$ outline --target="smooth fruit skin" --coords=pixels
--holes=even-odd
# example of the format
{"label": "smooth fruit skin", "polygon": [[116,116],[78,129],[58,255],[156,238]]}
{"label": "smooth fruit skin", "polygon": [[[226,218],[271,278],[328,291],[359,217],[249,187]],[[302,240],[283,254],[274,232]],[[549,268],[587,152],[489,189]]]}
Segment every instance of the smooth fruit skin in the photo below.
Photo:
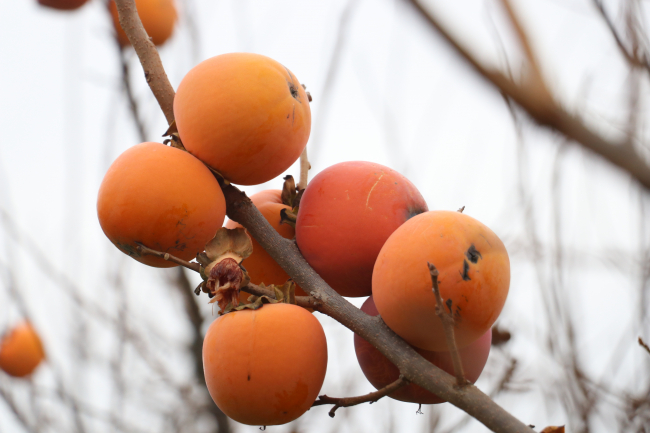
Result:
{"label": "smooth fruit skin", "polygon": [[25,377],[32,373],[45,357],[44,350],[40,338],[29,322],[23,322],[16,326],[1,339],[0,346],[0,368],[8,374],[15,377]]}
{"label": "smooth fruit skin", "polygon": [[298,79],[284,66],[272,59],[261,55],[248,53],[229,53],[207,59],[188,72],[179,85],[174,101],[174,112],[178,131],[185,147],[191,153],[219,172],[232,183],[243,185],[261,184],[281,174],[297,160],[306,144],[310,133],[311,117],[308,98]]}
{"label": "smooth fruit skin", "polygon": [[[163,44],[170,38],[173,33],[177,16],[177,12],[173,0],[136,0],[135,2],[138,13],[144,28],[154,44],[158,46]],[[109,6],[120,45],[124,47],[130,45],[127,35],[121,27],[117,9],[115,2],[111,1]]]}
{"label": "smooth fruit skin", "polygon": [[[380,389],[397,380],[399,376],[399,369],[393,364],[373,346],[355,333],[354,343],[357,359],[362,370],[367,379],[376,389]],[[464,372],[465,378],[473,384],[478,379],[486,364],[489,355],[492,337],[492,333],[489,329],[482,337],[459,351]],[[423,404],[435,404],[445,402],[434,394],[414,384],[409,384],[390,394],[391,398],[402,401]],[[422,350],[414,347],[416,351],[426,359],[449,374],[454,375],[453,362],[449,352],[435,352]],[[375,317],[378,313],[371,295],[364,303],[361,308],[365,313]]]}
{"label": "smooth fruit skin", "polygon": [[104,233],[120,250],[147,265],[158,267],[173,267],[174,263],[149,255],[141,256],[136,252],[137,242],[155,250],[169,253],[185,260],[192,260],[223,224],[226,208],[225,199],[218,183],[207,167],[187,152],[158,143],[145,142],[128,149],[115,160],[105,175],[99,190],[97,206],[99,221]]}
{"label": "smooth fruit skin", "polygon": [[54,9],[63,10],[73,10],[79,8],[85,4],[88,0],[38,0],[38,3],[42,6],[49,7]]}
{"label": "smooth fruit skin", "polygon": [[342,296],[355,297],[370,296],[372,289],[371,281],[374,263],[386,239],[400,226],[412,217],[428,210],[426,202],[413,184],[398,172],[379,164],[361,161],[338,163],[327,168],[314,177],[306,189],[301,199],[296,226],[296,242],[306,260],[327,283]]}
{"label": "smooth fruit skin", "polygon": [[[266,285],[274,284],[280,286],[290,279],[288,275],[263,248],[252,236],[253,251],[252,255],[245,259],[242,265],[247,271],[252,283],[257,284],[263,283]],[[282,204],[281,195],[281,190],[265,190],[251,196],[250,198],[263,216],[280,235],[287,239],[293,239],[295,235],[295,229],[287,224],[280,224],[280,213],[281,209],[286,209],[291,210],[289,206]],[[226,223],[226,227],[231,229],[243,226],[234,221],[230,220]],[[249,296],[248,293],[240,292],[240,303],[246,303]],[[295,292],[296,296],[303,296],[307,294],[297,286]]]}
{"label": "smooth fruit skin", "polygon": [[509,258],[503,243],[492,230],[472,217],[458,212],[446,211],[431,211],[412,218],[392,234],[383,247],[375,264],[372,281],[374,302],[384,322],[394,331],[412,345],[431,351],[448,351],[441,320],[435,314],[436,303],[427,262],[434,264],[440,273],[438,278],[440,292],[444,301],[451,300],[453,314],[456,320],[455,337],[459,348],[465,347],[489,330],[502,310],[509,290],[510,274]]}
{"label": "smooth fruit skin", "polygon": [[208,329],[203,346],[203,359],[206,384],[212,398],[219,408],[229,417],[243,424],[264,426],[284,424],[296,419],[309,409],[317,397],[323,384],[327,365],[327,346],[324,332],[317,319],[303,308],[289,304],[267,304],[256,310],[244,310],[226,314],[215,320]]}

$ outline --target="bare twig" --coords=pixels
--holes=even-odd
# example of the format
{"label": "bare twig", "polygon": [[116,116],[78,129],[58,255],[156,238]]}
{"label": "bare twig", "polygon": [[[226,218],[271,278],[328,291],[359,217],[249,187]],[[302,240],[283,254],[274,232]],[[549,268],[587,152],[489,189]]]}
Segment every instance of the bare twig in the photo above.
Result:
{"label": "bare twig", "polygon": [[641,337],[638,337],[638,339],[639,345],[643,347],[643,348],[650,353],[650,347],[645,343]]}
{"label": "bare twig", "polygon": [[[467,385],[469,383],[465,378],[462,364],[454,335],[454,330],[455,322],[453,316],[449,313],[445,311],[442,297],[441,297],[438,285],[438,280],[439,272],[432,263],[427,263],[432,281],[432,289],[436,299],[436,306],[435,310],[436,314],[440,319],[443,325],[448,347],[452,358],[457,385],[460,387]],[[451,309],[451,304],[449,304],[449,308]]]}
{"label": "bare twig", "polygon": [[141,255],[151,255],[156,256],[165,260],[185,267],[196,272],[199,272],[200,264],[193,262],[189,262],[174,256],[168,253],[157,251],[149,248],[142,244],[138,243],[136,249]]}
{"label": "bare twig", "polygon": [[326,395],[322,395],[313,403],[312,407],[329,404],[334,404],[334,406],[329,412],[329,416],[333,418],[337,409],[341,407],[348,407],[368,402],[371,404],[399,389],[409,384],[409,381],[400,375],[398,379],[381,389],[362,396],[348,397],[343,398],[329,397]]}
{"label": "bare twig", "polygon": [[300,178],[297,187],[298,190],[306,189],[308,182],[309,171],[311,168],[308,158],[307,151],[307,147],[305,147],[302,152],[300,158]]}
{"label": "bare twig", "polygon": [[546,87],[530,77],[521,84],[516,83],[499,71],[489,69],[476,59],[442,24],[435,16],[427,10],[416,0],[406,0],[411,3],[431,27],[442,36],[449,45],[482,76],[493,85],[507,98],[515,102],[528,113],[530,117],[540,125],[556,130],[568,138],[577,142],[627,172],[646,188],[650,190],[650,166],[645,160],[634,148],[625,145],[625,141],[619,142],[608,140],[587,126],[581,118],[574,114],[568,112],[555,100]]}
{"label": "bare twig", "polygon": [[131,44],[134,48],[143,67],[145,77],[165,116],[169,125],[174,121],[173,109],[173,101],[175,93],[167,76],[155,46],[147,34],[141,22],[136,9],[135,0],[115,0],[119,16],[120,25],[125,32]]}

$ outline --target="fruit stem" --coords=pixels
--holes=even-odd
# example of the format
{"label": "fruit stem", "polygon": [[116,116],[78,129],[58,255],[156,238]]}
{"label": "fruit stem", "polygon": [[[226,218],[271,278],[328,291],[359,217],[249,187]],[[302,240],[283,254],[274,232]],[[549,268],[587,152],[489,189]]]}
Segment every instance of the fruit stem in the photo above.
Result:
{"label": "fruit stem", "polygon": [[[469,383],[465,378],[460,356],[456,343],[454,335],[454,319],[452,315],[444,309],[444,304],[439,290],[438,281],[439,272],[433,264],[427,263],[431,275],[433,291],[436,298],[436,307],[435,312],[442,322],[448,346],[452,359],[457,383],[458,387],[463,387]],[[451,299],[448,299],[448,306],[451,311]]]}
{"label": "fruit stem", "polygon": [[189,262],[174,256],[168,253],[158,251],[151,249],[140,243],[136,243],[137,247],[136,248],[137,252],[142,255],[151,255],[156,256],[185,267],[189,269],[194,271],[199,272],[200,265],[197,263]]}
{"label": "fruit stem", "polygon": [[398,379],[381,389],[362,396],[348,397],[342,398],[330,397],[326,395],[322,395],[313,403],[312,407],[329,404],[334,404],[334,406],[329,412],[329,416],[333,418],[337,409],[341,407],[348,407],[368,402],[371,404],[399,389],[411,383],[403,376],[401,374]]}

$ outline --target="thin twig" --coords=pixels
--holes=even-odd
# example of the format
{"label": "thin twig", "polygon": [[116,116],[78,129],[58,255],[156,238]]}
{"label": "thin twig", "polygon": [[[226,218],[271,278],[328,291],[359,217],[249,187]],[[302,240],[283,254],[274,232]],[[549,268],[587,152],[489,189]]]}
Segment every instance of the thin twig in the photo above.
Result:
{"label": "thin twig", "polygon": [[185,267],[198,273],[200,269],[200,264],[193,262],[189,262],[174,256],[168,253],[163,252],[154,250],[149,248],[142,244],[138,243],[136,249],[141,255],[150,255],[158,257],[171,262]]}
{"label": "thin twig", "polygon": [[329,416],[333,418],[337,409],[341,407],[348,407],[368,402],[371,404],[399,389],[411,383],[407,379],[400,375],[398,379],[381,389],[362,396],[348,397],[343,398],[329,397],[326,395],[320,395],[311,407],[329,404],[334,404],[334,406],[329,412]]}
{"label": "thin twig", "polygon": [[[449,313],[445,311],[442,297],[441,297],[438,285],[438,280],[439,272],[433,264],[427,263],[430,273],[432,281],[432,289],[436,299],[436,306],[435,310],[436,314],[440,319],[443,325],[448,347],[452,358],[457,385],[462,387],[470,383],[465,379],[462,363],[455,339],[454,334],[454,330],[455,322],[453,316]],[[448,306],[451,310],[451,305]]]}
{"label": "thin twig", "polygon": [[649,354],[650,352],[650,347],[645,343],[641,337],[638,337],[639,346],[640,344]]}
{"label": "thin twig", "polygon": [[309,171],[311,168],[308,158],[306,145],[301,154],[300,159],[300,178],[297,187],[298,190],[306,189],[308,182]]}
{"label": "thin twig", "polygon": [[115,0],[118,12],[120,25],[125,32],[131,44],[134,48],[137,54],[144,71],[145,78],[158,102],[167,121],[170,126],[174,119],[173,110],[173,101],[175,94],[174,90],[167,76],[155,46],[147,34],[138,15],[135,3],[135,0]]}

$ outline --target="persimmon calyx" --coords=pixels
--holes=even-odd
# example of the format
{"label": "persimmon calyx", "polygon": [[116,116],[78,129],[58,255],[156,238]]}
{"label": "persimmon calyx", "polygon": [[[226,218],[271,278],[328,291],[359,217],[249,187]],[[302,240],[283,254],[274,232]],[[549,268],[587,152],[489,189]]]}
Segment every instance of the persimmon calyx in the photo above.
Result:
{"label": "persimmon calyx", "polygon": [[205,245],[205,252],[197,254],[197,260],[201,266],[200,273],[204,281],[202,285],[203,291],[208,293],[211,299],[210,303],[217,302],[222,315],[229,305],[236,307],[239,303],[239,291],[241,287],[247,285],[250,280],[245,269],[241,266],[241,262],[252,254],[253,249],[251,239],[243,228],[230,229],[226,228],[220,228],[212,239]]}
{"label": "persimmon calyx", "polygon": [[240,311],[244,309],[250,309],[255,310],[263,306],[263,304],[287,303],[296,305],[295,294],[295,283],[291,280],[289,280],[281,286],[271,285],[266,287],[263,282],[259,285],[261,289],[269,289],[273,291],[275,295],[275,299],[265,295],[261,296],[252,295],[247,299],[248,303],[232,307],[226,312],[233,311]]}
{"label": "persimmon calyx", "polygon": [[281,209],[280,214],[280,224],[287,224],[291,226],[295,229],[297,218],[295,213],[284,208],[285,209]]}

